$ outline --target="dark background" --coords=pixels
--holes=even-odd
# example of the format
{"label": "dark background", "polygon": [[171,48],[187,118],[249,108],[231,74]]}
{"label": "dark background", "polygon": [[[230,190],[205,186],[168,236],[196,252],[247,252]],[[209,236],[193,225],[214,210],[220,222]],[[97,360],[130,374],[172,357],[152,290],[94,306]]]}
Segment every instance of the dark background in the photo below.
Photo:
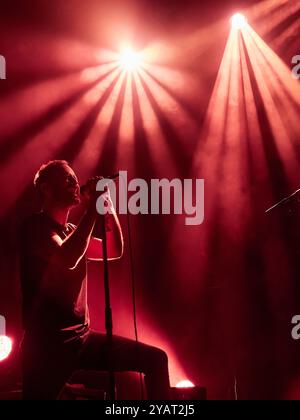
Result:
{"label": "dark background", "polygon": [[[0,365],[2,385],[18,376],[18,346],[22,333],[20,316],[21,302],[18,280],[17,231],[21,220],[38,206],[30,182],[40,165],[50,159],[66,159],[73,165],[82,183],[89,175],[114,173],[118,170],[127,170],[130,178],[205,178],[207,204],[204,224],[194,227],[184,225],[184,216],[130,216],[137,295],[138,327],[141,340],[163,347],[169,353],[172,385],[185,378],[208,388],[208,398],[233,399],[236,381],[238,398],[282,398],[299,395],[298,386],[300,344],[291,340],[291,318],[300,311],[298,268],[297,200],[293,200],[281,210],[267,217],[264,210],[299,186],[299,173],[286,176],[269,122],[270,116],[257,101],[259,120],[258,129],[265,145],[260,147],[258,137],[243,132],[245,148],[241,151],[240,142],[211,153],[206,149],[205,118],[230,30],[229,17],[236,11],[244,10],[252,27],[290,68],[292,56],[299,54],[299,26],[279,44],[273,41],[299,20],[299,9],[285,15],[284,10],[300,2],[281,2],[268,13],[255,14],[255,1],[170,1],[159,0],[60,1],[1,1],[0,10],[0,53],[7,59],[7,80],[0,82],[0,150],[1,178],[0,247],[0,313],[6,316],[9,336],[14,338],[14,352],[11,358]],[[107,96],[115,84],[98,91],[100,101],[86,101],[84,95],[96,87],[80,76],[85,68],[100,65],[95,55],[105,50],[117,51],[122,39],[129,39],[138,51],[156,44],[156,64],[167,70],[160,79],[159,67],[154,79],[131,87],[132,105],[127,102],[128,90],[122,82],[112,98]],[[121,216],[126,248],[124,258],[111,264],[111,277],[115,332],[133,338],[133,330],[127,220]],[[89,263],[92,327],[104,331],[102,281],[102,267],[96,263]],[[295,160],[299,158],[299,122],[293,134]],[[255,163],[262,149],[267,159],[261,174]],[[239,159],[241,171],[230,174],[231,159]],[[282,8],[283,16],[272,25],[272,13]],[[150,104],[151,112],[145,119],[143,98]],[[228,185],[236,186],[224,201]],[[105,105],[113,104],[105,119]],[[214,118],[218,118],[222,111],[215,107]],[[231,219],[222,217],[230,208]],[[253,162],[249,159],[250,139]],[[294,111],[300,118],[299,107]],[[76,221],[77,212],[71,217]]]}

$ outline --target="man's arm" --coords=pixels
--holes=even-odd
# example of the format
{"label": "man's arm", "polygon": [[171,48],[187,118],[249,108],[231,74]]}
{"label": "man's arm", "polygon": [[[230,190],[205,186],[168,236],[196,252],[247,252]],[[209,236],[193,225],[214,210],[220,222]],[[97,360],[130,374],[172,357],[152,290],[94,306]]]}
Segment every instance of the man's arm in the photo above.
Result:
{"label": "man's arm", "polygon": [[50,262],[53,264],[57,264],[69,269],[74,269],[82,258],[83,258],[87,250],[89,244],[96,220],[97,214],[96,209],[94,204],[91,204],[86,211],[77,227],[70,236],[63,240],[57,235],[52,238],[58,246],[52,256]]}
{"label": "man's arm", "polygon": [[[107,243],[107,252],[109,260],[117,259],[121,258],[123,251],[123,239],[121,227],[108,190],[101,197],[106,204],[108,212],[105,216],[97,214],[96,206],[97,192],[92,188],[87,203],[88,209],[78,226],[70,236],[62,242],[60,238],[57,239],[61,241],[60,248],[60,252],[57,253],[57,262],[67,264],[67,268],[75,268],[84,255],[89,259],[99,261],[103,260],[103,251],[101,239],[93,237],[92,234],[96,224],[101,226],[102,222],[101,218],[105,217],[105,224]],[[98,218],[98,223],[96,222]]]}
{"label": "man's arm", "polygon": [[[122,258],[124,247],[123,237],[121,227],[116,213],[112,207],[112,214],[107,214],[104,216],[98,216],[102,218],[105,217],[105,224],[107,243],[107,249],[108,259],[111,260]],[[86,257],[90,260],[98,261],[103,260],[103,255],[102,240],[98,238],[92,236],[89,243],[87,250]],[[103,224],[103,219],[99,221]]]}

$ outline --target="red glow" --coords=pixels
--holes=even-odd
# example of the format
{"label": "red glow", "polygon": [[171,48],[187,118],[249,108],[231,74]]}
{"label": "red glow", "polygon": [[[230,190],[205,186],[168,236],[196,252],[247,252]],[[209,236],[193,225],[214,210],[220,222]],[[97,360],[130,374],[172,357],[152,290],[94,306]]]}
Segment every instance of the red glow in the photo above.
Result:
{"label": "red glow", "polygon": [[192,388],[196,386],[191,382],[192,381],[187,380],[183,380],[181,381],[176,384],[176,388]]}
{"label": "red glow", "polygon": [[11,353],[12,347],[12,340],[6,336],[0,336],[0,361],[2,361],[6,359],[9,355]]}

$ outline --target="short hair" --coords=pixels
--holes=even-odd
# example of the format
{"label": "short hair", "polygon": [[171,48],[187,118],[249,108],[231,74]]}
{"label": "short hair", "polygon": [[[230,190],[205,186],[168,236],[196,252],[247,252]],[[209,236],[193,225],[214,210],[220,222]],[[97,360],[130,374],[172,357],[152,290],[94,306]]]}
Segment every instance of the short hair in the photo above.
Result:
{"label": "short hair", "polygon": [[47,163],[42,165],[39,169],[35,175],[34,180],[33,182],[36,189],[40,192],[41,192],[40,186],[44,183],[46,183],[50,181],[54,171],[56,170],[56,168],[65,166],[69,166],[68,162],[64,160],[52,160]]}

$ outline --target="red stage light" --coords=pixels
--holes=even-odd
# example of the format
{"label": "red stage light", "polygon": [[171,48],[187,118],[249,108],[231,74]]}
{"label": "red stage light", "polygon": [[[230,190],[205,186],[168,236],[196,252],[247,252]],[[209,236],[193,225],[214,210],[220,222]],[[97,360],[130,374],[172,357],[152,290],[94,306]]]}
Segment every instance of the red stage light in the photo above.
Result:
{"label": "red stage light", "polygon": [[197,386],[192,383],[191,381],[187,380],[183,380],[179,382],[178,382],[176,386],[177,387],[172,388],[172,398],[176,400],[205,400],[207,399],[207,395],[206,388]]}
{"label": "red stage light", "polygon": [[241,13],[237,13],[233,15],[231,19],[231,23],[233,28],[238,30],[242,29],[246,26],[247,22],[247,20],[244,15],[240,14]]}
{"label": "red stage light", "polygon": [[4,360],[8,357],[11,352],[12,348],[12,340],[8,337],[3,335],[1,336],[0,337],[0,362]]}
{"label": "red stage light", "polygon": [[176,388],[191,388],[196,386],[191,382],[192,381],[187,380],[183,380],[178,383],[177,382]]}

